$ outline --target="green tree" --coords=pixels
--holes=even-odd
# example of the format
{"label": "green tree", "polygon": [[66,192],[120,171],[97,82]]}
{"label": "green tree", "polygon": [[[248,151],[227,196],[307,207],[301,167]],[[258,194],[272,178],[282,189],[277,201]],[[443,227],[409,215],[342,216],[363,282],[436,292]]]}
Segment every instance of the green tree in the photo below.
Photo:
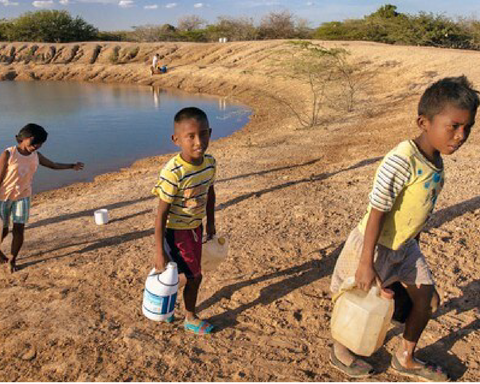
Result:
{"label": "green tree", "polygon": [[413,29],[412,34],[413,40],[417,42],[418,45],[422,45],[453,48],[471,48],[471,37],[466,30],[449,18],[445,16],[422,12],[412,18],[412,23]]}
{"label": "green tree", "polygon": [[7,40],[7,35],[9,23],[8,22],[6,19],[0,19],[0,41],[4,41]]}
{"label": "green tree", "polygon": [[416,15],[410,15],[397,12],[397,7],[387,3],[371,14],[366,16],[362,19],[350,20],[339,22],[324,23],[315,31],[315,37],[319,39],[350,40],[366,40],[394,44],[421,45],[455,48],[470,48],[475,47],[475,39],[472,34],[475,29],[474,24],[470,23],[468,27],[445,16],[422,12]]}
{"label": "green tree", "polygon": [[67,11],[49,10],[42,10],[34,12],[28,12],[13,20],[7,30],[7,39],[11,41],[25,41],[48,42],[61,42],[86,41],[96,39],[98,31],[95,27],[89,24],[79,17],[73,18]]}

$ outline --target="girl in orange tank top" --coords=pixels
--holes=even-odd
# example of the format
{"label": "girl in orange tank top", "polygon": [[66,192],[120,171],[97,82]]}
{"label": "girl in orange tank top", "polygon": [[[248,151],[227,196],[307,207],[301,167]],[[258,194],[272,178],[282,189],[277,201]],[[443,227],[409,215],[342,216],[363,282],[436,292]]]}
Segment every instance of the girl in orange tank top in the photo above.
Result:
{"label": "girl in orange tank top", "polygon": [[1,233],[0,244],[8,234],[10,220],[13,224],[12,235],[11,257],[9,260],[0,249],[0,263],[8,263],[11,272],[16,271],[16,259],[23,244],[25,225],[28,221],[30,208],[30,200],[32,193],[32,183],[34,175],[39,165],[55,170],[68,169],[80,170],[84,168],[84,163],[65,164],[53,162],[37,151],[47,139],[48,134],[43,127],[36,124],[28,124],[20,130],[16,137],[18,145],[7,148],[0,156],[0,215]]}

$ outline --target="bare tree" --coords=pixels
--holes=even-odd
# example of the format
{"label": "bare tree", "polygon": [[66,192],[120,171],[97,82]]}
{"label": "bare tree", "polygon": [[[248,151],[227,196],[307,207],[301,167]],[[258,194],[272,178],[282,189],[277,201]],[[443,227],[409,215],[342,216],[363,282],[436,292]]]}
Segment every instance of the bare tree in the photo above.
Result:
{"label": "bare tree", "polygon": [[295,36],[295,16],[289,11],[286,10],[281,12],[271,12],[263,17],[261,20],[259,28],[259,34],[261,38],[266,39],[270,39],[291,38]]}
{"label": "bare tree", "polygon": [[295,37],[301,39],[307,39],[312,37],[313,33],[314,30],[311,28],[310,23],[307,19],[301,18],[297,18],[295,22]]}
{"label": "bare tree", "polygon": [[163,41],[174,40],[175,36],[175,28],[167,23],[163,25],[155,25],[133,26],[133,31],[129,33],[130,38],[135,41],[144,42],[150,42]]}
{"label": "bare tree", "polygon": [[271,94],[269,96],[286,107],[303,127],[307,128],[321,124],[323,112],[330,108],[344,112],[353,112],[360,91],[366,86],[366,82],[371,79],[371,75],[367,73],[361,65],[350,63],[348,59],[349,52],[341,48],[335,48],[327,49],[307,41],[292,41],[293,49],[279,51],[278,65],[282,67],[282,72],[279,76],[295,80],[307,85],[310,89],[309,98],[305,98],[304,109],[296,97],[294,101],[288,97]]}
{"label": "bare tree", "polygon": [[231,40],[236,41],[255,40],[257,36],[257,30],[255,26],[252,18],[245,17],[241,17],[235,18],[227,16],[220,16],[216,25],[212,26],[215,30],[218,35],[217,37],[227,37]]}
{"label": "bare tree", "polygon": [[205,20],[200,17],[196,15],[189,15],[179,18],[177,24],[177,29],[181,31],[188,31],[186,32],[197,30],[206,25],[206,20]]}

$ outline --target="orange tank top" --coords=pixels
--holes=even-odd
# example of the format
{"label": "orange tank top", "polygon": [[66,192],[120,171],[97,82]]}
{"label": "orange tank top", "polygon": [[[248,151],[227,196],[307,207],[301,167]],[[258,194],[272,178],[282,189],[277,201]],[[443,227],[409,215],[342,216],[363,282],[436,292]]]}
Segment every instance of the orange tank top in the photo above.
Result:
{"label": "orange tank top", "polygon": [[34,175],[38,167],[39,161],[37,151],[27,156],[21,154],[16,146],[6,148],[10,155],[8,161],[6,173],[3,181],[0,186],[0,200],[4,201],[8,200],[13,201],[21,199],[32,195],[32,183]]}

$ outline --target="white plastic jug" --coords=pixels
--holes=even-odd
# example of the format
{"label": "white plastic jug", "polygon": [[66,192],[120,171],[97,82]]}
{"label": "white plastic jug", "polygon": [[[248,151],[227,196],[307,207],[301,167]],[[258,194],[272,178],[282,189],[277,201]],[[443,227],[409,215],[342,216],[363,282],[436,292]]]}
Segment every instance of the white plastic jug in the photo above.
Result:
{"label": "white plastic jug", "polygon": [[98,225],[102,225],[108,223],[109,219],[108,210],[106,209],[99,209],[94,212],[94,216],[96,224]]}
{"label": "white plastic jug", "polygon": [[208,272],[213,270],[217,268],[220,263],[227,257],[228,251],[228,239],[223,236],[213,236],[211,239],[203,243],[202,248],[202,272]]}
{"label": "white plastic jug", "polygon": [[331,322],[331,330],[333,339],[339,342],[357,355],[366,356],[370,356],[383,345],[394,310],[393,292],[381,291],[378,286],[373,286],[368,293],[355,287],[354,278],[349,278],[344,283],[341,289],[342,293],[338,296],[334,306]]}
{"label": "white plastic jug", "polygon": [[178,290],[178,275],[177,264],[173,262],[169,262],[167,265],[166,270],[160,274],[155,272],[155,269],[152,269],[147,277],[144,290],[142,310],[144,315],[148,318],[154,321],[163,321],[167,319],[173,314]]}

